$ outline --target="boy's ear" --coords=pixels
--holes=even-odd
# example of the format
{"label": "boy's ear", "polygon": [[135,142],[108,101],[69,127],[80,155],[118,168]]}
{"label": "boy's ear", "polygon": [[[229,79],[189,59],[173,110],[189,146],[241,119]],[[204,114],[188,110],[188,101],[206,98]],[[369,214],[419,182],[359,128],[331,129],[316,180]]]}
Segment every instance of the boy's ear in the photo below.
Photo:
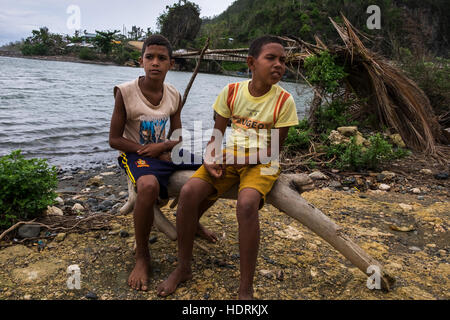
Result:
{"label": "boy's ear", "polygon": [[250,70],[251,68],[252,70],[252,66],[253,67],[255,62],[255,58],[252,56],[248,56],[247,59],[247,64]]}
{"label": "boy's ear", "polygon": [[138,61],[139,61],[140,67],[143,67],[143,61],[142,56],[141,56]]}
{"label": "boy's ear", "polygon": [[171,59],[170,62],[170,69],[172,69],[175,63],[175,59]]}

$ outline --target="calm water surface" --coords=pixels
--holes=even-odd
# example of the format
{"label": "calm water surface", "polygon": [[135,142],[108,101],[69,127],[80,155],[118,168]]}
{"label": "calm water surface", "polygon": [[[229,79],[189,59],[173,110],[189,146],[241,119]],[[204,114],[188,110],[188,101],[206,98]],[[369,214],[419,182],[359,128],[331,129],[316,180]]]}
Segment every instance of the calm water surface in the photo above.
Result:
{"label": "calm water surface", "polygon": [[[135,68],[62,62],[0,57],[0,156],[7,154],[19,148],[26,157],[34,157],[47,158],[50,163],[64,168],[71,167],[92,168],[116,161],[117,151],[111,149],[108,143],[109,125],[114,105],[113,86],[134,79],[143,74],[143,69]],[[199,73],[192,87],[186,104],[182,112],[183,127],[192,132],[195,121],[201,121],[204,129],[212,128],[213,124],[211,107],[221,89],[229,83],[243,81],[243,78]],[[293,83],[281,83],[282,87],[292,93],[296,102],[299,117],[303,118],[305,110],[313,96],[309,89]],[[172,84],[183,94],[192,74],[187,72],[169,72],[165,80]]]}

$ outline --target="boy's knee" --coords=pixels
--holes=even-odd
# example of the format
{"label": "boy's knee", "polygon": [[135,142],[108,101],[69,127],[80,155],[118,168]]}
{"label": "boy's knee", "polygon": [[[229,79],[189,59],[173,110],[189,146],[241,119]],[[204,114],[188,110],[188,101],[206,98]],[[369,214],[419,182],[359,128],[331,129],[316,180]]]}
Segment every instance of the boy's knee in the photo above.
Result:
{"label": "boy's knee", "polygon": [[157,199],[159,192],[159,185],[157,179],[153,176],[144,176],[140,178],[139,178],[137,182],[137,192],[138,196],[141,195],[146,196],[144,197],[149,197],[149,199]]}
{"label": "boy's knee", "polygon": [[254,199],[241,198],[243,199],[238,199],[237,204],[236,211],[238,219],[248,219],[253,218],[258,215],[259,202],[261,201]]}
{"label": "boy's knee", "polygon": [[181,188],[180,193],[180,200],[182,199],[184,200],[188,199],[192,199],[197,198],[197,188],[191,183],[188,182]]}

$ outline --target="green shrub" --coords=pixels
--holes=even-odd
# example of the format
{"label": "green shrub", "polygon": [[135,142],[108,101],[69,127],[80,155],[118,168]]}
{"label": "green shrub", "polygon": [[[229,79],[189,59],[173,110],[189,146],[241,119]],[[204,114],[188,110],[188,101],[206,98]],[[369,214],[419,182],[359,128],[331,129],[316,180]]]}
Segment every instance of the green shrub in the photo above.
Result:
{"label": "green shrub", "polygon": [[334,56],[332,56],[328,51],[324,51],[317,55],[313,55],[305,59],[304,66],[306,70],[306,75],[309,82],[313,85],[317,85],[322,87],[328,93],[332,93],[336,92],[339,86],[339,82],[347,76],[348,74],[344,72],[344,67],[336,65]]}
{"label": "green shrub", "polygon": [[357,145],[354,137],[351,138],[351,142],[346,144],[333,145],[325,147],[326,157],[330,160],[333,156],[337,157],[335,163],[331,165],[343,170],[344,169],[352,170],[371,169],[377,169],[382,163],[404,157],[410,154],[409,150],[401,149],[395,150],[383,137],[379,132],[377,134],[369,138],[370,147],[366,148],[362,146]]}
{"label": "green shrub", "polygon": [[139,61],[140,56],[141,58],[141,53],[140,51],[136,51],[136,50],[130,53],[130,58],[136,61]]}
{"label": "green shrub", "polygon": [[290,128],[284,144],[288,151],[296,151],[300,149],[308,148],[310,144],[310,140],[312,140],[312,130],[313,129],[309,128],[307,120],[306,119],[301,121],[297,126]]}
{"label": "green shrub", "polygon": [[79,52],[79,58],[83,60],[95,60],[96,56],[95,52],[91,49],[84,47],[85,48],[81,48]]}
{"label": "green shrub", "polygon": [[6,156],[0,157],[0,229],[8,228],[18,221],[32,219],[41,215],[48,206],[53,204],[56,196],[54,190],[57,186],[58,182],[57,177],[57,169],[54,167],[49,167],[45,159],[25,159],[19,149]]}
{"label": "green shrub", "polygon": [[49,53],[49,47],[44,44],[40,43],[33,44],[27,43],[26,43],[22,45],[21,50],[22,54],[27,56],[32,55],[48,55]]}
{"label": "green shrub", "polygon": [[328,136],[331,131],[336,129],[342,126],[349,126],[358,125],[358,121],[351,121],[350,116],[347,111],[349,106],[351,106],[355,101],[344,101],[339,99],[335,99],[328,105],[321,106],[316,112],[316,120],[315,129],[317,133],[324,133]]}

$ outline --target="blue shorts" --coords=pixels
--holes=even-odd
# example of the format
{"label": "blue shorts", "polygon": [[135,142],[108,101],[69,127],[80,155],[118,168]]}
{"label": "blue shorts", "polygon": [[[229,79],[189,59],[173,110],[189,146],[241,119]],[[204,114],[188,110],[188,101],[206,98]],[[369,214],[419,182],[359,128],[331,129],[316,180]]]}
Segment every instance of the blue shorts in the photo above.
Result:
{"label": "blue shorts", "polygon": [[[136,187],[136,183],[141,176],[152,175],[156,177],[160,187],[159,197],[162,199],[168,199],[168,192],[167,188],[170,176],[176,171],[185,170],[197,170],[202,164],[195,164],[194,159],[194,155],[190,154],[190,163],[175,164],[171,162],[138,155],[137,153],[122,153],[118,159],[119,164],[122,169],[124,169],[129,178]],[[181,150],[179,155],[182,155],[183,150]]]}

